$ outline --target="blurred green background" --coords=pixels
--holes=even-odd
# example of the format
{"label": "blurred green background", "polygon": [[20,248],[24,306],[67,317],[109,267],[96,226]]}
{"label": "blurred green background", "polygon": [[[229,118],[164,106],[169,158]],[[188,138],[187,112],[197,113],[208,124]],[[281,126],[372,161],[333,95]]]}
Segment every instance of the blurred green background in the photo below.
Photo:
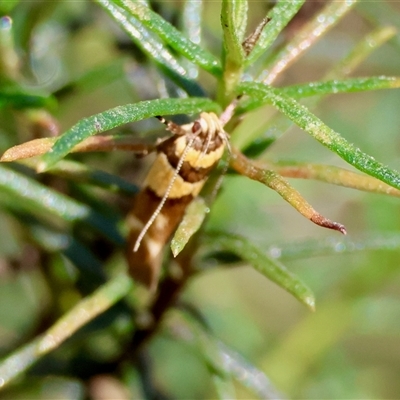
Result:
{"label": "blurred green background", "polygon": [[[349,239],[343,242],[339,234],[317,227],[299,215],[274,192],[244,177],[227,176],[221,194],[212,208],[207,227],[239,233],[272,252],[287,248],[286,266],[301,277],[316,294],[317,306],[314,315],[291,296],[246,265],[233,268],[211,268],[192,280],[183,294],[183,300],[195,305],[207,319],[216,337],[240,353],[266,374],[283,396],[298,399],[365,399],[400,398],[400,323],[399,200],[382,195],[365,193],[312,181],[291,180],[293,184],[319,212],[347,227]],[[158,97],[161,83],[153,66],[144,63],[143,56],[100,8],[89,2],[38,2],[0,3],[0,10],[13,18],[15,47],[22,63],[20,81],[23,86],[55,94],[59,104],[50,111],[63,131],[82,118],[119,105]],[[18,215],[3,198],[0,202],[0,353],[4,356],[42,331],[80,299],[81,292],[75,289],[76,271],[69,261],[57,252],[44,253],[38,249],[24,223],[25,214]],[[89,377],[79,367],[80,357],[94,359],[101,365],[121,350],[113,334],[129,322],[115,320],[107,314],[101,323],[79,333],[42,361],[28,375],[0,394],[0,398],[75,399],[94,398],[141,398],[137,374],[128,368],[114,371],[93,368]],[[400,90],[333,95],[326,98],[314,112],[326,123],[364,151],[394,169],[400,170]],[[177,340],[166,329],[151,341],[152,376],[158,387],[172,398],[186,399],[215,398],[208,371],[193,345]],[[368,20],[368,3],[348,15],[288,70],[277,85],[317,81],[374,27]],[[268,149],[268,157],[273,160],[292,159],[347,167],[345,163],[299,129],[293,128]],[[76,159],[139,184],[148,165],[148,160],[135,161],[129,153],[80,154]],[[400,46],[398,36],[369,57],[352,76],[399,75]],[[2,108],[0,112],[0,151],[33,138],[26,124],[27,114]],[[61,178],[37,177],[31,172],[31,177],[68,193],[72,197],[96,196],[123,214],[128,208],[131,197],[65,183]],[[204,34],[209,49],[216,54],[220,52],[219,2],[205,1]],[[267,3],[250,1],[249,26],[255,26],[267,8]],[[175,19],[181,2],[170,1],[154,3],[166,18]],[[156,122],[145,121],[125,128],[140,135],[159,128]],[[237,384],[237,398],[254,398],[254,394]],[[211,94],[215,88],[208,76],[200,76],[201,82]],[[107,259],[107,269],[123,262],[120,254]],[[381,2],[388,6],[400,17],[400,7],[395,3]],[[373,242],[379,250],[363,249]]]}

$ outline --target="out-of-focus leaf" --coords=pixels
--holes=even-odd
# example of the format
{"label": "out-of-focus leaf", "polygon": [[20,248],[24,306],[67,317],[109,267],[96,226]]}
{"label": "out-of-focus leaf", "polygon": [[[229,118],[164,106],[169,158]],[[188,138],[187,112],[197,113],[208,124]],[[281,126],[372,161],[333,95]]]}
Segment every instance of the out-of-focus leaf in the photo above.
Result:
{"label": "out-of-focus leaf", "polygon": [[96,0],[127,33],[139,48],[161,67],[166,74],[188,93],[193,96],[200,96],[204,94],[203,90],[199,86],[195,81],[188,79],[188,72],[171,53],[160,39],[146,28],[140,21],[130,15],[130,13],[120,6],[116,5],[116,1],[110,0]]}
{"label": "out-of-focus leaf", "polygon": [[82,300],[43,334],[38,336],[32,341],[14,352],[0,362],[0,388],[4,387],[19,375],[25,371],[45,355],[58,347],[67,339],[71,336],[80,328],[100,314],[107,310],[132,290],[133,281],[126,275],[118,275],[91,295]]}
{"label": "out-of-focus leaf", "polygon": [[76,182],[83,182],[101,187],[113,192],[121,192],[132,195],[136,194],[140,190],[137,186],[119,177],[119,176],[102,171],[93,169],[83,164],[76,162],[64,160],[60,160],[49,172],[50,173],[70,179],[72,179]]}
{"label": "out-of-focus leaf", "polygon": [[46,216],[53,215],[67,222],[71,222],[75,223],[80,222],[88,225],[94,228],[99,232],[110,240],[120,245],[124,243],[124,241],[116,227],[116,221],[99,214],[86,205],[80,203],[66,196],[48,188],[41,184],[30,179],[22,174],[0,165],[0,188],[2,192],[14,198],[19,201],[22,208],[32,212],[39,213]]}
{"label": "out-of-focus leaf", "polygon": [[294,274],[287,270],[285,266],[281,264],[244,238],[236,235],[221,233],[219,234],[211,234],[207,243],[207,257],[215,257],[220,252],[224,253],[228,252],[232,253],[251,265],[258,271],[266,277],[277,284],[282,288],[290,293],[311,310],[315,311],[315,299],[311,290]]}
{"label": "out-of-focus leaf", "polygon": [[389,40],[396,36],[398,30],[390,26],[386,26],[378,28],[364,37],[363,39],[359,41],[347,56],[345,57],[326,74],[325,79],[340,79],[344,76],[348,76],[353,71],[373,52],[379,48]]}
{"label": "out-of-focus leaf", "polygon": [[379,250],[397,251],[400,250],[400,235],[395,233],[379,234],[378,233],[360,237],[343,237],[331,236],[321,239],[307,239],[300,241],[274,244],[267,249],[268,254],[273,258],[286,260],[315,257],[320,256],[333,256],[341,254]]}
{"label": "out-of-focus leaf", "polygon": [[279,34],[298,11],[303,4],[305,0],[295,0],[291,1],[283,0],[279,0],[267,15],[270,20],[263,30],[251,52],[244,62],[246,66],[253,64],[255,60],[261,56],[271,45],[275,40]]}
{"label": "out-of-focus leaf", "polygon": [[184,216],[175,233],[171,242],[171,250],[175,258],[180,253],[187,243],[190,239],[198,230],[203,222],[206,215],[209,211],[209,209],[203,198],[197,196],[190,204],[187,208]]}
{"label": "out-of-focus leaf", "polygon": [[32,108],[40,108],[44,107],[49,108],[55,108],[56,101],[54,97],[46,95],[42,95],[20,91],[22,90],[0,89],[0,104],[9,106],[17,109]]}
{"label": "out-of-focus leaf", "polygon": [[45,249],[49,252],[55,252],[65,254],[77,268],[84,273],[85,273],[91,284],[96,284],[97,286],[105,281],[105,275],[103,269],[102,270],[103,265],[99,259],[81,242],[69,234],[57,232],[41,225],[33,223],[34,224],[29,223],[25,225],[30,232],[34,241],[41,247]]}
{"label": "out-of-focus leaf", "polygon": [[[297,99],[313,96],[320,96],[329,94],[346,93],[368,91],[383,89],[392,89],[400,87],[400,78],[396,77],[390,77],[381,76],[377,77],[359,78],[354,78],[343,80],[336,80],[317,82],[311,82],[306,84],[294,85],[281,88],[279,90],[281,94]],[[265,99],[255,98],[250,98],[241,102],[239,112],[250,111],[259,107],[265,104]]]}
{"label": "out-of-focus leaf", "polygon": [[346,13],[350,11],[352,7],[356,4],[357,0],[349,0],[344,2],[340,1],[334,1],[330,2],[316,15],[306,24],[298,30],[292,40],[270,60],[264,69],[259,79],[266,84],[272,84],[280,73],[281,73],[296,59],[306,50],[320,38],[339,21],[341,20]]}
{"label": "out-of-focus leaf", "polygon": [[217,104],[208,99],[202,98],[190,98],[186,99],[158,99],[120,106],[104,112],[83,119],[67,131],[58,139],[50,152],[44,155],[43,160],[38,167],[39,172],[44,171],[66,155],[78,144],[90,136],[103,132],[127,123],[132,122],[159,115],[192,114],[197,112],[208,111],[219,112],[220,108]]}
{"label": "out-of-focus leaf", "polygon": [[282,162],[272,163],[267,163],[259,162],[258,165],[275,170],[282,176],[287,177],[306,179],[315,179],[324,182],[354,189],[400,197],[400,191],[392,187],[373,177],[355,172],[342,168],[328,165],[308,163]]}
{"label": "out-of-focus leaf", "polygon": [[0,14],[8,14],[19,2],[19,0],[7,0],[5,1],[0,3]]}
{"label": "out-of-focus leaf", "polygon": [[347,162],[363,172],[380,180],[400,190],[400,174],[396,171],[378,162],[371,156],[363,152],[345,139],[326,125],[306,108],[291,98],[282,94],[277,90],[262,84],[254,83],[245,83],[240,86],[239,91],[259,98],[275,107],[301,128],[322,144],[337,154]]}
{"label": "out-of-focus leaf", "polygon": [[261,399],[270,399],[279,400],[283,398],[282,394],[278,392],[264,372],[253,365],[241,355],[221,342],[219,342],[219,348],[223,358],[225,368],[232,376],[235,379],[254,393]]}
{"label": "out-of-focus leaf", "polygon": [[[132,195],[136,194],[140,190],[137,186],[117,176],[100,170],[96,170],[84,164],[78,162],[67,160],[61,160],[47,172],[52,175],[61,176],[65,178],[73,180],[75,182],[83,182],[101,187],[113,192],[121,192]],[[22,163],[31,168],[35,168],[38,160],[36,158],[31,160],[26,160]]]}
{"label": "out-of-focus leaf", "polygon": [[353,304],[353,327],[352,332],[356,335],[364,335],[393,336],[400,337],[400,303],[398,298],[384,297],[369,297],[367,298],[363,298]]}
{"label": "out-of-focus leaf", "polygon": [[221,377],[220,375],[214,374],[213,373],[212,379],[216,391],[217,397],[218,400],[233,400],[237,398],[235,392],[235,388],[231,379],[226,377]]}
{"label": "out-of-focus leaf", "polygon": [[[330,349],[339,341],[352,321],[352,311],[349,303],[337,301],[333,302],[329,300],[329,303],[320,305],[317,312],[309,315],[291,329],[285,337],[281,337],[280,343],[267,355],[261,363],[261,367],[278,387],[283,387],[289,394],[294,393],[303,380],[309,369],[318,364],[318,362],[324,355]],[[303,351],[307,348],[307,352]]]}
{"label": "out-of-focus leaf", "polygon": [[[1,10],[4,6],[4,0],[0,4],[0,73],[2,76],[2,84],[13,82],[17,78],[19,70],[19,56],[15,47],[15,42],[13,20],[10,16],[1,13]],[[17,3],[12,1],[10,3],[10,9]]]}
{"label": "out-of-focus leaf", "polygon": [[[357,10],[376,26],[379,30],[383,24],[383,26],[392,25],[396,30],[400,30],[399,11],[389,3],[383,2],[360,2],[359,7],[358,5]],[[393,41],[396,45],[398,50],[400,48],[400,38],[397,36],[395,36]]]}
{"label": "out-of-focus leaf", "polygon": [[381,76],[379,77],[357,78],[342,80],[336,80],[321,82],[313,82],[302,85],[295,85],[281,88],[283,94],[296,98],[300,98],[317,95],[321,95],[341,93],[345,93],[376,90],[381,89],[391,89],[400,87],[400,78],[396,77],[389,77]]}
{"label": "out-of-focus leaf", "polygon": [[219,60],[204,49],[183,36],[182,33],[156,13],[149,8],[138,3],[128,0],[116,0],[117,4],[127,11],[151,31],[158,35],[161,39],[179,53],[198,66],[216,76],[220,76],[222,71]]}
{"label": "out-of-focus leaf", "polygon": [[[396,34],[396,30],[391,27],[380,28],[363,38],[351,51],[348,55],[328,72],[322,81],[342,79],[352,73],[372,52],[377,50],[384,43]],[[262,153],[288,129],[292,126],[292,122],[283,115],[279,113],[271,118],[265,123],[246,137],[238,138],[240,141],[246,140],[248,144],[244,151],[245,154],[250,157],[256,157]],[[311,100],[314,107],[319,100],[323,99],[322,95]],[[243,143],[239,142],[240,147],[243,147]],[[312,104],[306,103],[308,107]]]}

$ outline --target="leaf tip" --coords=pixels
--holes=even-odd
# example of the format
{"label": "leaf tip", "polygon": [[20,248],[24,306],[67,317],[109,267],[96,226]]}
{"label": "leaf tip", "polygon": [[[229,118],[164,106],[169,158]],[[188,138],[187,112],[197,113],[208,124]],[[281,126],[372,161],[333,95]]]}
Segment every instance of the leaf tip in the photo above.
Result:
{"label": "leaf tip", "polygon": [[170,247],[174,258],[181,252],[184,246],[182,246],[179,242],[179,241],[173,239],[171,242],[171,243]]}
{"label": "leaf tip", "polygon": [[44,161],[40,161],[37,165],[36,170],[37,173],[41,173],[45,172],[48,168],[48,164]]}
{"label": "leaf tip", "polygon": [[0,158],[0,162],[8,162],[12,161],[11,157],[9,155],[7,150]]}
{"label": "leaf tip", "polygon": [[347,232],[345,226],[340,223],[332,221],[328,219],[317,213],[313,213],[315,214],[311,216],[310,220],[316,224],[320,226],[338,231],[346,236]]}
{"label": "leaf tip", "polygon": [[308,296],[303,299],[303,300],[305,304],[309,309],[310,311],[314,312],[316,311],[316,307],[315,300],[314,296]]}

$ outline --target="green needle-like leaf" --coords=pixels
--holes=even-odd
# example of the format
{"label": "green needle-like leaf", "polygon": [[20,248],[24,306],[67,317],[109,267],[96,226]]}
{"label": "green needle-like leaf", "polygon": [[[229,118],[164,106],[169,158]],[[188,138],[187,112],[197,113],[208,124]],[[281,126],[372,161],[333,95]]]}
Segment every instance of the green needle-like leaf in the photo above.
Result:
{"label": "green needle-like leaf", "polygon": [[197,196],[190,204],[187,208],[184,215],[183,219],[179,225],[177,229],[171,242],[171,249],[174,256],[175,257],[181,252],[189,240],[198,230],[203,222],[206,215],[209,210],[206,203],[203,198]]}
{"label": "green needle-like leaf", "polygon": [[58,347],[67,339],[71,336],[80,328],[116,303],[132,289],[132,281],[127,275],[119,275],[96,291],[91,295],[81,301],[43,334],[37,337],[31,342],[16,351],[8,357],[4,359],[0,362],[0,389],[6,385],[20,374],[25,371],[35,363],[42,357]]}
{"label": "green needle-like leaf", "polygon": [[156,62],[166,74],[188,93],[194,96],[199,96],[203,95],[203,90],[193,81],[188,78],[188,72],[172,54],[161,40],[151,32],[139,21],[134,17],[128,11],[121,7],[116,5],[116,1],[108,0],[94,0],[100,4],[127,33],[141,50],[149,56],[149,58]]}
{"label": "green needle-like leaf", "polygon": [[20,90],[16,89],[10,89],[6,90],[0,90],[0,105],[7,105],[18,109],[31,108],[54,107],[56,103],[55,98],[49,96],[32,93],[24,92]]}
{"label": "green needle-like leaf", "polygon": [[[377,76],[379,77],[358,78],[354,78],[342,80],[334,80],[295,85],[279,88],[281,94],[295,98],[303,98],[312,96],[345,93],[358,92],[385,89],[391,89],[400,87],[400,77],[393,77]],[[241,102],[240,107],[240,112],[252,110],[259,107],[265,103],[265,100],[255,97],[253,97]]]}
{"label": "green needle-like leaf", "polygon": [[293,39],[269,61],[268,65],[264,67],[264,70],[260,76],[260,80],[267,84],[274,82],[278,75],[284,70],[307,49],[318,40],[330,29],[343,18],[342,17],[356,4],[357,0],[348,0],[346,1],[333,1],[328,3],[325,7],[297,32]]}
{"label": "green needle-like leaf", "polygon": [[[340,80],[344,78],[353,72],[373,51],[375,51],[396,34],[396,30],[391,27],[383,27],[372,32],[365,37],[351,50],[349,54],[328,72],[323,79],[323,81]],[[281,114],[277,113],[264,124],[252,132],[251,137],[241,138],[234,137],[235,141],[239,139],[238,145],[243,149],[243,144],[239,141],[244,139],[249,143],[253,137],[253,143],[245,149],[246,155],[254,157],[260,154],[292,126],[292,122],[288,120]],[[307,102],[307,107],[314,106],[323,97],[319,97]],[[252,99],[248,102],[242,102],[242,105],[252,103]],[[309,88],[304,90],[309,93]]]}
{"label": "green needle-like leaf", "polygon": [[[202,43],[203,14],[204,3],[201,1],[196,1],[186,0],[183,6],[182,15],[180,21],[180,27],[184,35],[192,42],[198,45]],[[189,77],[193,79],[198,78],[199,72],[199,67],[187,60],[184,64],[188,71]],[[222,75],[222,67],[220,65],[221,71]],[[221,63],[218,61],[219,65]]]}
{"label": "green needle-like leaf", "polygon": [[79,143],[88,137],[128,123],[159,115],[171,115],[202,112],[203,111],[210,111],[219,112],[220,108],[217,104],[208,99],[202,98],[190,98],[186,99],[158,99],[120,106],[103,112],[81,120],[61,136],[56,142],[50,152],[44,155],[42,161],[38,166],[38,171],[42,172],[49,168],[66,155]]}
{"label": "green needle-like leaf", "polygon": [[326,80],[335,79],[339,79],[350,74],[372,53],[381,47],[382,45],[396,36],[397,30],[391,26],[384,26],[376,29],[368,34],[358,42],[350,52],[336,65],[329,71],[325,77]]}
{"label": "green needle-like leaf", "polygon": [[117,0],[116,3],[122,7],[138,20],[151,31],[158,35],[161,39],[179,53],[198,66],[216,76],[220,76],[222,71],[219,60],[210,53],[183,36],[182,33],[156,13],[147,7],[129,0]]}
{"label": "green needle-like leaf", "polygon": [[272,258],[287,260],[294,260],[302,258],[307,258],[321,256],[334,256],[339,254],[343,254],[381,250],[397,252],[400,250],[400,235],[397,233],[370,234],[355,238],[346,236],[336,236],[313,239],[306,239],[294,242],[287,242],[280,244],[273,244],[267,251]]}
{"label": "green needle-like leaf", "polygon": [[312,292],[297,276],[292,273],[282,264],[268,255],[257,247],[244,238],[236,235],[223,233],[219,234],[211,234],[209,245],[207,249],[211,254],[221,252],[229,252],[235,255],[251,265],[263,275],[290,293],[314,312],[315,306],[315,299]]}
{"label": "green needle-like leaf", "polygon": [[257,42],[249,55],[246,59],[245,64],[247,66],[253,64],[271,45],[275,40],[279,34],[298,11],[303,4],[305,0],[294,0],[290,1],[284,0],[279,0],[269,13],[266,15],[270,20],[263,30]]}
{"label": "green needle-like leaf", "polygon": [[295,85],[281,88],[281,93],[291,97],[300,98],[318,95],[367,91],[382,89],[391,89],[400,87],[400,78],[396,77],[392,77],[378,76],[380,77],[357,78],[342,80],[334,80],[322,82],[313,82],[302,85]]}
{"label": "green needle-like leaf", "polygon": [[46,216],[52,215],[64,221],[72,223],[82,222],[94,228],[99,232],[110,240],[120,245],[125,242],[115,227],[116,222],[95,212],[89,207],[74,200],[62,194],[50,189],[39,183],[19,173],[0,165],[0,187],[1,191],[21,202],[20,207],[29,211],[34,210],[36,214],[39,213]]}
{"label": "green needle-like leaf", "polygon": [[244,33],[246,28],[247,18],[247,0],[222,0],[221,21],[223,32],[225,56],[224,61],[224,87],[222,97],[227,98],[231,97],[233,91],[242,74],[243,65],[245,54],[242,45],[244,38]]}
{"label": "green needle-like leaf", "polygon": [[365,191],[384,194],[393,196],[400,197],[400,191],[373,177],[357,172],[350,171],[346,169],[329,165],[308,163],[284,162],[280,162],[276,163],[260,163],[259,165],[273,170],[285,177],[308,179],[313,179],[332,184]]}
{"label": "green needle-like leaf", "polygon": [[371,156],[363,152],[326,125],[306,108],[291,98],[283,94],[278,90],[259,83],[248,83],[240,85],[239,92],[262,98],[265,103],[269,103],[275,107],[318,141],[325,146],[336,153],[347,162],[356,168],[400,190],[400,175],[397,171],[393,170],[377,161]]}

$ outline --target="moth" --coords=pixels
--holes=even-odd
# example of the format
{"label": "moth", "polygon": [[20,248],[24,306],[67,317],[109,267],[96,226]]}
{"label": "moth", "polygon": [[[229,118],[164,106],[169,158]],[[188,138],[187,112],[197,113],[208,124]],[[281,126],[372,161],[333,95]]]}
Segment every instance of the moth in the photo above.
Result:
{"label": "moth", "polygon": [[133,206],[127,217],[127,223],[129,231],[126,255],[131,276],[151,290],[156,289],[160,273],[164,246],[181,221],[188,205],[200,192],[213,168],[218,164],[229,144],[228,134],[224,130],[224,126],[232,117],[237,101],[233,101],[219,117],[214,113],[202,112],[199,118],[191,123],[183,125],[176,124],[161,117],[157,117],[173,135],[163,140],[155,146],[156,158],[144,181],[142,189],[134,199]]}

